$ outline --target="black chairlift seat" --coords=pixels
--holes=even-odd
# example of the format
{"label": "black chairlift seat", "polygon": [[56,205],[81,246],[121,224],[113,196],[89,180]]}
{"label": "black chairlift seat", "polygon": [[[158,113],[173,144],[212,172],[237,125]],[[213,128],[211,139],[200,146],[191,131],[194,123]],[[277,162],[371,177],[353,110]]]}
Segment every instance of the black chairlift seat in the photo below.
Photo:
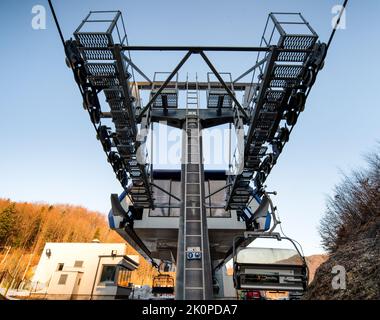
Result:
{"label": "black chairlift seat", "polygon": [[307,267],[304,259],[297,250],[291,249],[269,248],[261,248],[247,247],[239,250],[234,258],[234,283],[236,289],[286,291],[292,291],[303,292],[307,284]]}
{"label": "black chairlift seat", "polygon": [[174,292],[174,281],[173,277],[167,274],[161,274],[153,278],[153,282],[152,291],[153,294],[173,294]]}

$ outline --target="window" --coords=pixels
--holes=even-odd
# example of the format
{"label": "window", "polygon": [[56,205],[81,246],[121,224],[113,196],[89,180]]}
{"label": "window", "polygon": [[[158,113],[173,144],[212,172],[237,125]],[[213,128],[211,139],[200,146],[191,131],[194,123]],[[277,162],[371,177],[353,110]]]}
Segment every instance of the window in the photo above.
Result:
{"label": "window", "polygon": [[[226,195],[226,189],[220,190],[226,185],[226,181],[214,180],[206,180],[205,183],[205,191],[206,195],[209,194],[214,194],[206,199],[206,205],[210,207],[206,209],[207,216],[212,217],[218,217],[227,218],[231,217],[231,211],[225,211],[223,207]],[[220,192],[214,193],[219,190]]]}
{"label": "window", "polygon": [[62,274],[62,276],[61,274],[58,282],[58,285],[65,285],[67,280],[68,276],[67,274]]}
{"label": "window", "polygon": [[132,272],[126,269],[122,268],[120,268],[118,274],[118,280],[117,284],[120,286],[129,287],[129,286],[131,282],[131,278]]}
{"label": "window", "polygon": [[59,263],[57,267],[57,271],[62,271],[64,266],[64,263]]}
{"label": "window", "polygon": [[[179,198],[181,197],[181,181],[175,181],[171,179],[158,179],[154,181],[158,186],[169,192],[175,196]],[[149,209],[149,216],[154,217],[168,217],[166,216],[174,217],[178,217],[180,214],[180,208],[157,208],[153,210]],[[180,202],[174,198],[170,197],[169,195],[165,193],[161,190],[155,187],[153,187],[154,192],[157,203],[161,203],[176,206],[180,205]]]}
{"label": "window", "polygon": [[83,261],[75,261],[74,266],[76,268],[82,268],[83,266]]}
{"label": "window", "polygon": [[103,265],[103,267],[101,275],[100,282],[113,282],[115,281],[116,269],[116,265]]}

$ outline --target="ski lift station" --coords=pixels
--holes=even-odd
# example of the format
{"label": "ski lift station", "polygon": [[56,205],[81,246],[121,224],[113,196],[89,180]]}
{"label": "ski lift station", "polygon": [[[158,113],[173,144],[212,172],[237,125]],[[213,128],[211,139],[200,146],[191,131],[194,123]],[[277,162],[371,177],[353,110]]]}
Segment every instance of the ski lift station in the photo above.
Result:
{"label": "ski lift station", "polygon": [[[177,300],[212,299],[217,289],[216,278],[223,266],[232,259],[234,284],[237,290],[274,290],[302,292],[306,288],[308,276],[305,260],[293,240],[280,235],[275,229],[279,223],[272,200],[274,192],[266,189],[266,179],[278,161],[291,134],[305,108],[308,96],[321,70],[334,33],[328,42],[321,41],[317,33],[301,13],[269,13],[261,39],[257,47],[187,46],[134,46],[128,42],[123,14],[119,11],[91,11],[80,23],[70,39],[64,39],[60,31],[67,63],[83,98],[83,105],[95,130],[101,147],[121,186],[121,190],[111,190],[111,208],[108,218],[110,227],[118,233],[146,259],[154,265],[165,262],[176,266],[176,279],[156,279],[168,282],[157,291],[174,292]],[[159,123],[181,131],[181,162],[179,166],[157,168],[152,160],[160,147],[151,137]],[[202,139],[207,131],[222,125],[229,127],[229,163],[224,170],[206,169],[204,161],[205,145]],[[134,53],[159,52],[163,54],[171,52],[181,53],[183,58],[178,61],[175,68],[148,75],[132,59]],[[222,72],[216,68],[210,56],[221,52],[228,52],[233,60],[233,54],[245,52],[252,55],[252,67],[241,75]],[[259,238],[290,243],[292,249],[252,248],[247,246]],[[202,75],[195,70],[191,74],[181,73],[183,65],[194,56],[203,61],[209,72]],[[59,23],[51,5],[58,29]]]}

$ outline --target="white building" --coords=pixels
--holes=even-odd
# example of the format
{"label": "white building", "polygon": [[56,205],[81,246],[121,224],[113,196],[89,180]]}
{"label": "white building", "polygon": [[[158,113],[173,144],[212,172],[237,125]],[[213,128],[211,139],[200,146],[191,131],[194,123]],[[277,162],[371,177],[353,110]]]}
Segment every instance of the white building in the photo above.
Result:
{"label": "white building", "polygon": [[93,242],[91,243],[46,243],[33,278],[33,283],[37,289],[34,295],[41,295],[49,299],[107,299],[128,298],[132,288],[130,282],[131,272],[138,267],[138,256],[125,256],[127,245],[123,243],[105,243]]}

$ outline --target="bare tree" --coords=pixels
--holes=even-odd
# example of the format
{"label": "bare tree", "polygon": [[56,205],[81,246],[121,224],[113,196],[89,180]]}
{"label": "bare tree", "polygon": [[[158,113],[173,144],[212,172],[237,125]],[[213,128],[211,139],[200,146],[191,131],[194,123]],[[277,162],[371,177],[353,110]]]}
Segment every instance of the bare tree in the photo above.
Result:
{"label": "bare tree", "polygon": [[[375,237],[379,231],[380,221],[380,154],[379,156],[380,146],[378,145],[376,151],[366,156],[366,160],[368,168],[353,171],[350,175],[344,175],[342,182],[335,187],[334,192],[334,196],[328,198],[326,212],[320,223],[319,232],[322,238],[322,244],[327,251],[334,252],[340,246],[350,241],[364,237]],[[365,234],[361,231],[366,230]]]}

